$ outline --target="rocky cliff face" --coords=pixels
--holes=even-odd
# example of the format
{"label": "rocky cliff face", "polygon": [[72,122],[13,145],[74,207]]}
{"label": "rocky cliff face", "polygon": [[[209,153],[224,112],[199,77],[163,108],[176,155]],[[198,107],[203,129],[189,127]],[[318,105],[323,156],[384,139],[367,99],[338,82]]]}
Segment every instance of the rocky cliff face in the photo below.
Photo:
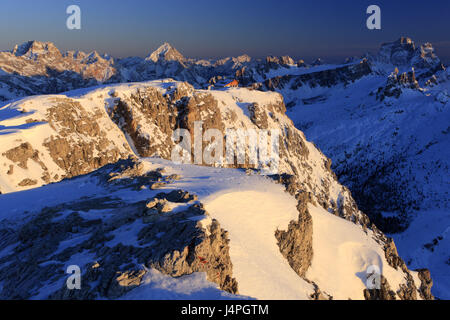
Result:
{"label": "rocky cliff face", "polygon": [[[166,82],[166,90],[151,86],[141,88],[132,93],[123,93],[117,90],[114,105],[109,110],[112,119],[131,139],[140,157],[159,156],[170,159],[175,143],[172,139],[173,131],[179,128],[189,130],[194,145],[195,121],[203,121],[202,130],[217,129],[222,133],[224,140],[222,146],[226,146],[226,130],[259,130],[278,129],[281,133],[279,172],[294,176],[298,185],[298,192],[302,191],[314,194],[317,202],[343,217],[364,223],[365,218],[359,214],[348,190],[340,185],[329,167],[331,163],[313,145],[307,142],[303,134],[294,127],[292,123],[285,115],[285,108],[282,97],[278,94],[271,94],[245,89],[230,90],[226,92],[196,90],[187,83]],[[223,163],[226,166],[248,168],[256,167],[248,161],[242,165],[235,160],[234,164]],[[208,142],[203,142],[203,149],[207,146]],[[194,160],[193,147],[191,151]],[[222,164],[220,159],[216,164]]]}
{"label": "rocky cliff face", "polygon": [[88,173],[106,164],[115,162],[130,155],[131,151],[122,133],[109,118],[103,106],[89,104],[89,98],[86,103],[62,96],[53,96],[40,99],[20,101],[7,106],[1,113],[7,116],[2,117],[1,126],[3,133],[1,137],[0,157],[2,164],[0,189],[3,193],[26,189]]}
{"label": "rocky cliff face", "polygon": [[353,82],[365,76],[369,75],[372,71],[367,60],[362,60],[361,62],[340,67],[327,69],[314,72],[314,71],[299,75],[292,75],[280,76],[266,80],[262,83],[259,83],[252,85],[256,88],[263,90],[279,91],[284,90],[296,90],[302,86],[317,87],[333,87],[341,84],[345,85]]}

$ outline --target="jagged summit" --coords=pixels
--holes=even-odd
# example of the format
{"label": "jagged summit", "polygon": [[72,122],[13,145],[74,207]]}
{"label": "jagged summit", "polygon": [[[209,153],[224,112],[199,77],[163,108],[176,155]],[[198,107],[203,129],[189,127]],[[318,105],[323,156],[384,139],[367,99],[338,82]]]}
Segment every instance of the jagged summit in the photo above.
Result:
{"label": "jagged summit", "polygon": [[171,45],[166,42],[162,45],[156,50],[149,55],[146,59],[146,60],[150,60],[156,63],[156,62],[167,61],[176,61],[181,62],[185,61],[185,59],[183,55]]}
{"label": "jagged summit", "polygon": [[402,37],[397,40],[393,42],[383,43],[378,53],[378,59],[383,62],[401,66],[409,64],[416,48],[414,42],[410,38]]}
{"label": "jagged summit", "polygon": [[411,47],[415,48],[415,44],[413,40],[411,38],[404,36],[401,37],[394,42],[402,45],[409,46],[413,46]]}
{"label": "jagged summit", "polygon": [[401,37],[393,42],[383,43],[378,53],[375,57],[375,61],[387,64],[391,64],[397,67],[415,68],[416,70],[421,69],[431,69],[436,71],[435,69],[440,67],[441,63],[440,59],[435,54],[432,44],[428,43],[418,46],[415,43],[410,37]]}
{"label": "jagged summit", "polygon": [[89,64],[93,64],[97,62],[102,62],[107,63],[105,62],[109,61],[113,62],[113,58],[106,54],[103,55],[94,50],[88,54],[86,56],[82,61],[84,63]]}
{"label": "jagged summit", "polygon": [[59,49],[51,42],[32,41],[28,41],[20,45],[15,46],[12,53],[17,56],[24,56],[28,58],[32,58],[33,59],[41,55],[54,54],[61,55]]}

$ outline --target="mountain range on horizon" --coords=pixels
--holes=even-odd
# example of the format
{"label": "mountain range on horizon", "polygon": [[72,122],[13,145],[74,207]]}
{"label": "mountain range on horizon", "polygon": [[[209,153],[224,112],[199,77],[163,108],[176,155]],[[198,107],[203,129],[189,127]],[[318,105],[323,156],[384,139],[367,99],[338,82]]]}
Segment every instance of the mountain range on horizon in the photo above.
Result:
{"label": "mountain range on horizon", "polygon": [[[70,51],[63,53],[51,42],[30,41],[0,53],[0,208],[0,298],[5,299],[334,299],[450,299],[450,196],[450,72],[429,42],[417,46],[410,37],[382,44],[378,52],[348,59],[337,65],[317,59],[310,63],[287,56],[254,59],[247,55],[208,60],[186,58],[167,42],[145,57],[116,58],[96,52]],[[194,132],[195,121],[203,121],[203,130],[280,130],[280,173],[266,176],[259,168],[246,164],[189,165],[176,163],[170,158],[177,145],[172,137],[178,128]],[[76,264],[83,268],[83,289],[70,291],[65,286],[65,267]],[[366,288],[367,268],[374,265],[383,270],[379,290]],[[19,273],[14,269],[18,260],[24,263]],[[235,79],[238,87],[225,87]]]}
{"label": "mountain range on horizon", "polygon": [[[11,52],[17,55],[26,55],[26,51],[31,50],[37,50],[44,54],[47,50],[55,52],[58,51],[62,55],[69,55],[74,53],[80,53],[84,56],[89,55],[97,56],[108,60],[113,57],[106,52],[102,54],[94,50],[86,53],[78,50],[68,50],[65,52],[61,51],[53,42],[47,41],[31,40],[17,45],[11,50],[5,50],[0,52]],[[214,62],[229,58],[230,57],[220,58],[185,58],[171,43],[165,42],[157,48],[142,58],[146,60],[151,60],[156,63],[161,54],[162,60],[171,61],[205,61]],[[408,36],[402,36],[396,41],[411,41],[414,45],[414,42]],[[373,54],[368,49],[368,51],[361,52],[360,59]],[[296,63],[299,61],[306,61],[299,56],[296,60],[288,55],[285,55],[286,59],[292,59]],[[253,59],[246,54],[242,54],[234,57],[244,59]],[[318,61],[324,60],[321,57],[311,58],[311,65]],[[343,63],[351,59],[359,59],[355,56],[350,56],[342,60]],[[116,60],[121,60],[133,58],[138,58],[140,57],[129,56],[131,57],[113,58]],[[265,57],[258,57],[254,60],[263,60],[268,57],[272,57],[272,55],[268,55]],[[383,46],[389,42],[380,44]],[[428,44],[426,41],[424,45]]]}
{"label": "mountain range on horizon", "polygon": [[[209,83],[216,81],[215,77],[235,78],[240,81],[242,85],[247,86],[259,82],[267,81],[271,76],[271,69],[274,76],[280,73],[293,73],[325,64],[321,59],[317,59],[309,65],[303,60],[294,61],[290,56],[277,57],[269,56],[264,59],[253,59],[247,55],[213,60],[203,60],[187,59],[178,51],[169,44],[165,43],[145,58],[132,57],[121,59],[115,59],[106,54],[102,55],[95,51],[88,53],[77,51],[70,51],[63,53],[51,42],[30,41],[21,45],[17,45],[10,51],[0,52],[0,74],[9,92],[17,91],[9,97],[33,94],[33,90],[39,93],[57,93],[83,87],[87,87],[104,83],[114,83],[133,82],[165,78],[172,78],[183,81],[187,81],[197,87],[204,88]],[[403,37],[394,42],[382,44],[378,55],[365,54],[362,58],[348,58],[343,64],[351,63],[365,58],[379,66],[383,61],[387,64],[398,65],[402,72],[408,71],[412,68],[432,68],[432,73],[446,68],[435,54],[432,45],[428,43],[417,47],[411,39]],[[29,89],[37,82],[27,83],[29,77],[33,77],[42,84],[37,88]],[[14,85],[9,88],[8,82],[8,76],[14,78]],[[0,94],[0,100],[7,100],[9,96]],[[315,70],[311,68],[310,73]]]}

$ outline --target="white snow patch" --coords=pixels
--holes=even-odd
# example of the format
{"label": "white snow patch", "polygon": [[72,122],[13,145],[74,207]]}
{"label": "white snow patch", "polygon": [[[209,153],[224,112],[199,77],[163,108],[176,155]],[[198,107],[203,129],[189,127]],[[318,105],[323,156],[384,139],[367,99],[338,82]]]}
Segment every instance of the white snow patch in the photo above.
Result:
{"label": "white snow patch", "polygon": [[308,207],[313,219],[313,262],[306,275],[308,279],[317,283],[320,289],[332,295],[334,299],[364,299],[363,291],[366,287],[366,272],[368,267],[372,265],[378,266],[381,272],[388,280],[393,290],[397,292],[400,284],[406,283],[404,274],[400,269],[396,270],[389,266],[385,258],[385,254],[382,247],[372,238],[373,232],[369,230],[367,234],[357,225],[331,214],[322,208],[309,204]]}
{"label": "white snow patch", "polygon": [[239,293],[262,299],[275,299],[279,300],[296,299],[308,299],[308,294],[313,291],[313,287],[297,275],[280,252],[275,236],[276,229],[286,229],[290,221],[297,218],[296,200],[283,192],[275,193],[269,193],[250,191],[230,192],[217,197],[213,196],[211,200],[205,199],[205,207],[212,216],[220,221],[222,227],[229,231],[230,243],[230,255],[233,265],[233,274],[239,285]]}

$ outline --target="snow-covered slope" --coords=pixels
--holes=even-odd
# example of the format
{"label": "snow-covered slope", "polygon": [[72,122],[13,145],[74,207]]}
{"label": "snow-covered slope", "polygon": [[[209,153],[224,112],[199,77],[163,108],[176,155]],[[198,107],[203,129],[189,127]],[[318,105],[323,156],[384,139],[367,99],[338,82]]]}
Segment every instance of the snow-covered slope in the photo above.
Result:
{"label": "snow-covered slope", "polygon": [[446,104],[437,101],[436,95],[448,85],[444,83],[439,87],[435,87],[424,93],[416,90],[404,89],[400,98],[388,98],[381,102],[371,93],[374,87],[381,86],[385,80],[381,77],[369,76],[346,87],[297,90],[297,96],[306,99],[312,95],[323,95],[324,99],[311,104],[301,104],[289,109],[287,113],[299,129],[305,131],[308,138],[312,140],[329,156],[333,159],[333,167],[343,183],[354,192],[361,206],[370,213],[399,212],[429,208],[448,208],[449,147],[448,128],[450,115]]}
{"label": "snow-covered slope", "polygon": [[[307,138],[313,141],[333,162],[332,168],[336,173],[341,183],[349,187],[358,204],[382,230],[390,233],[403,244],[401,250],[412,268],[426,267],[431,269],[431,274],[436,276],[436,294],[448,299],[448,254],[444,253],[446,246],[442,244],[443,250],[426,249],[434,239],[442,238],[439,243],[446,243],[445,235],[448,228],[450,182],[449,165],[450,153],[448,93],[450,89],[449,75],[436,56],[429,44],[416,48],[411,39],[401,39],[396,42],[385,44],[378,55],[369,57],[366,63],[371,71],[348,81],[322,83],[303,77],[301,85],[293,86],[291,79],[283,78],[273,82],[272,89],[282,93],[288,107],[287,114],[299,129],[305,132]],[[434,226],[431,230],[427,228],[413,228],[415,232],[406,230],[404,234],[398,233],[416,224],[415,220]],[[437,212],[444,223],[438,225],[434,222]],[[326,79],[326,74],[322,74],[322,79]]]}
{"label": "snow-covered slope", "polygon": [[[297,201],[269,178],[247,174],[242,170],[179,165],[160,159],[133,160],[129,159],[101,169],[92,174],[32,190],[0,196],[2,209],[0,233],[2,241],[0,247],[0,297],[5,298],[149,299],[238,299],[246,298],[269,299],[311,299],[315,297],[341,299],[364,299],[367,266],[373,264],[379,266],[394,292],[404,292],[403,286],[410,288],[413,297],[420,297],[420,281],[416,272],[405,273],[400,268],[394,269],[388,261],[384,249],[372,231],[363,231],[358,225],[335,216],[319,207],[309,204],[314,229],[313,238],[314,258],[306,277],[299,277],[279,250],[275,234],[276,230],[287,230],[289,222],[297,218]],[[70,265],[78,265],[82,271],[82,289],[69,291],[65,286],[65,270]],[[26,273],[11,272],[13,257],[23,259]],[[160,211],[153,213],[150,205],[155,199],[167,199]],[[219,288],[234,293],[239,292],[240,296],[220,292]],[[228,287],[232,276],[237,284]],[[165,183],[159,187],[156,176]],[[411,287],[408,277],[417,285]],[[181,189],[190,193],[176,193]]]}

